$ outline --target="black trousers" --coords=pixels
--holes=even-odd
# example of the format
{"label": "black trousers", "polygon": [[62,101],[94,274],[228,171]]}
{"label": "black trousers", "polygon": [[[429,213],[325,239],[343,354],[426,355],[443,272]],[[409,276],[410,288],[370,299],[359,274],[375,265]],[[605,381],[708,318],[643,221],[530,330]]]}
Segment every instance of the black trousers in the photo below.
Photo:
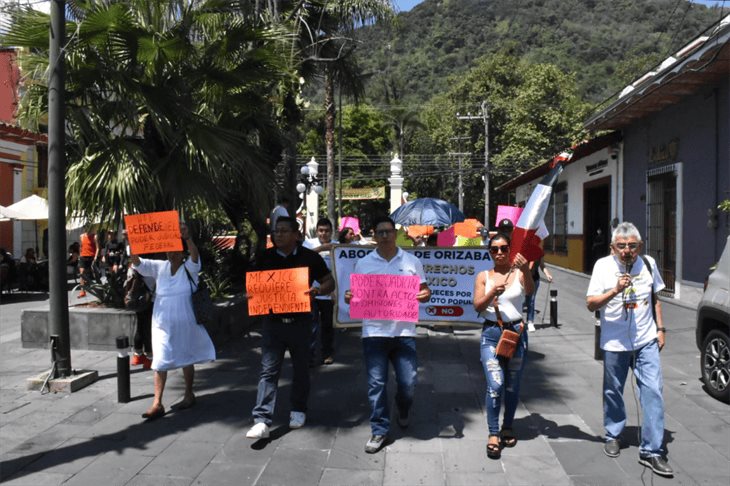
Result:
{"label": "black trousers", "polygon": [[320,334],[322,358],[333,356],[334,350],[333,308],[335,303],[331,300],[323,300],[315,299],[313,309],[313,317],[312,356],[314,356],[316,349],[316,343],[317,331]]}
{"label": "black trousers", "polygon": [[144,353],[148,354],[152,354],[151,335],[151,324],[153,311],[153,307],[151,304],[148,309],[144,311],[136,313],[137,319],[137,324],[135,334],[133,340],[135,353],[140,354]]}

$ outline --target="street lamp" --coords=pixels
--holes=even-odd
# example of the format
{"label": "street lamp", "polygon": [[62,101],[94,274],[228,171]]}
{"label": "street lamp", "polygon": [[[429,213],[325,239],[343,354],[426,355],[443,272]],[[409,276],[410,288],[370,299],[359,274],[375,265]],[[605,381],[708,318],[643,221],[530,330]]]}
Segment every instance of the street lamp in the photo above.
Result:
{"label": "street lamp", "polygon": [[[301,196],[303,200],[303,206],[305,215],[304,228],[305,236],[310,228],[314,228],[318,217],[318,197],[325,191],[318,178],[318,164],[313,156],[311,161],[301,167],[300,172],[299,182],[296,186],[296,190]],[[308,208],[312,208],[311,212]]]}

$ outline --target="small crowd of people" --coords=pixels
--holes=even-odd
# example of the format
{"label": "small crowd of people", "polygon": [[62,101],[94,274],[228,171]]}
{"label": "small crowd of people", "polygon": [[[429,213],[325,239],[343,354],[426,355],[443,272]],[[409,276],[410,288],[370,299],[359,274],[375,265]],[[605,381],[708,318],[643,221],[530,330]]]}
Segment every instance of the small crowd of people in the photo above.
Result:
{"label": "small crowd of people", "polygon": [[[618,224],[611,238],[611,254],[597,261],[586,293],[587,309],[601,311],[601,346],[605,353],[603,396],[605,436],[604,453],[616,458],[622,449],[621,434],[627,421],[623,392],[629,369],[633,370],[640,393],[642,416],[639,462],[661,476],[672,476],[663,443],[664,411],[659,353],[666,341],[660,302],[654,296],[665,286],[654,261],[641,253],[641,235],[632,223]],[[253,440],[269,439],[277,400],[279,379],[287,350],[290,356],[293,373],[289,407],[289,428],[297,429],[306,425],[311,371],[317,346],[321,340],[321,364],[332,364],[336,358],[332,320],[335,283],[331,270],[330,251],[336,243],[352,243],[355,233],[345,228],[335,241],[332,223],[324,218],[317,223],[316,237],[302,241],[297,220],[285,214],[276,216],[272,231],[273,245],[257,257],[253,270],[274,270],[307,267],[312,311],[264,315],[261,330],[261,364],[255,404],[251,412],[253,424],[244,435]],[[510,259],[510,231],[502,226],[486,240],[495,267],[479,272],[474,279],[473,307],[484,317],[480,343],[480,359],[484,370],[487,433],[486,456],[498,460],[505,448],[516,447],[519,438],[513,427],[520,390],[521,377],[528,358],[528,333],[534,318],[534,299],[541,269],[549,282],[553,278],[542,262],[528,262],[520,253]],[[142,416],[148,420],[164,416],[163,395],[168,371],[182,367],[185,386],[183,399],[172,407],[183,410],[195,406],[194,365],[215,360],[215,349],[204,327],[196,322],[191,296],[197,287],[201,265],[199,253],[184,223],[180,230],[187,252],[167,252],[164,262],[130,255],[131,270],[154,285],[154,302],[150,305],[151,332],[135,341],[135,353],[152,359],[144,365],[154,370],[154,399]],[[388,444],[392,419],[387,387],[391,365],[395,374],[394,420],[401,429],[409,428],[418,374],[416,323],[365,318],[362,323],[362,350],[367,378],[366,398],[369,404],[371,434],[364,447],[366,453],[375,454]],[[389,217],[381,217],[373,222],[374,251],[355,262],[355,274],[417,275],[421,283],[415,299],[423,304],[432,297],[421,262],[396,244],[396,225]],[[346,281],[340,283],[346,304],[355,296]],[[527,320],[523,316],[523,306],[527,307]]]}
{"label": "small crowd of people", "polygon": [[[600,310],[602,327],[601,347],[604,351],[604,416],[605,434],[604,453],[610,457],[618,457],[622,445],[619,439],[627,421],[622,392],[629,370],[633,368],[640,394],[643,420],[638,462],[661,476],[672,476],[663,442],[663,400],[659,352],[666,342],[660,304],[654,295],[665,286],[655,263],[649,256],[641,255],[641,235],[632,223],[621,223],[613,231],[611,253],[596,263],[587,292],[586,303],[589,310]],[[485,404],[488,433],[486,453],[489,458],[499,459],[504,448],[516,447],[518,440],[513,424],[519,396],[521,378],[528,356],[528,332],[534,329],[534,299],[541,269],[550,282],[553,277],[542,261],[528,262],[520,253],[510,260],[511,223],[502,225],[486,242],[495,268],[479,272],[475,279],[473,306],[484,318],[480,346],[480,356],[484,371],[486,388]],[[403,430],[409,426],[417,379],[416,324],[409,322],[365,319],[362,324],[362,349],[367,376],[367,399],[370,406],[371,435],[365,445],[365,453],[376,453],[387,444],[391,421],[387,384],[391,365],[396,376],[395,421]],[[256,440],[269,438],[276,400],[278,379],[286,350],[290,351],[293,373],[289,428],[296,429],[305,425],[309,384],[307,368],[308,346],[312,345],[309,328],[312,318],[307,312],[286,315],[272,314],[265,316],[262,332],[262,366],[255,405],[252,411],[254,425],[245,433],[248,438]],[[259,269],[309,267],[310,289],[320,321],[327,318],[331,303],[321,297],[331,297],[333,286],[331,273],[317,253],[327,253],[331,247],[332,224],[325,220],[317,224],[317,240],[299,246],[297,220],[283,215],[277,220],[274,232],[274,245],[259,262]],[[415,298],[420,302],[428,302],[431,292],[420,260],[396,246],[396,224],[386,217],[376,219],[373,225],[375,250],[356,262],[355,273],[376,274],[417,275],[422,283]],[[505,356],[501,349],[508,332],[514,337],[512,351]],[[344,289],[344,299],[348,304],[354,296],[351,289]],[[326,357],[332,349],[327,337],[323,347]],[[523,317],[523,305],[527,306],[527,323]]]}
{"label": "small crowd of people", "polygon": [[67,267],[77,267],[81,286],[78,297],[82,298],[87,295],[85,288],[94,280],[99,280],[103,270],[112,274],[122,271],[126,271],[127,265],[128,245],[125,231],[121,242],[118,238],[118,233],[113,230],[104,231],[97,233],[92,225],[88,225],[85,230],[80,236],[80,241],[72,243],[68,249]]}
{"label": "small crowd of people", "polygon": [[22,257],[17,261],[11,253],[4,248],[0,248],[0,291],[10,291],[14,289],[22,291],[48,291],[48,267],[47,260],[42,260],[38,258],[35,248],[27,248]]}

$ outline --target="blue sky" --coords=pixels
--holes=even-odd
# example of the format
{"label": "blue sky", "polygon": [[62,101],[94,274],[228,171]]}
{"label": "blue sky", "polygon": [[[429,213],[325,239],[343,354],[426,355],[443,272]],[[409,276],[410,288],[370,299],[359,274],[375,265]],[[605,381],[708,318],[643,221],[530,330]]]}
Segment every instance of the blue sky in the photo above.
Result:
{"label": "blue sky", "polygon": [[[398,11],[407,11],[411,10],[414,6],[422,2],[424,0],[393,0],[397,7]],[[691,0],[695,3],[707,5],[722,5],[724,1],[720,0]],[[730,0],[725,2],[727,7],[730,7]]]}

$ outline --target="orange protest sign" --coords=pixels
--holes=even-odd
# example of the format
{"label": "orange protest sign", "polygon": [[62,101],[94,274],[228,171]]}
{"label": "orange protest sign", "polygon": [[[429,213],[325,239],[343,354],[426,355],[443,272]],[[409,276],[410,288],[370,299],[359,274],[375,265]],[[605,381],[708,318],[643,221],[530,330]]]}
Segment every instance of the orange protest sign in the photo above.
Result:
{"label": "orange protest sign", "polygon": [[248,310],[250,316],[267,314],[271,313],[278,314],[311,312],[311,303],[309,293],[309,270],[306,266],[288,269],[256,271],[246,273],[246,287],[248,295]]}
{"label": "orange protest sign", "polygon": [[182,251],[183,247],[180,232],[178,211],[166,211],[124,216],[127,234],[132,254],[136,255],[170,251]]}

